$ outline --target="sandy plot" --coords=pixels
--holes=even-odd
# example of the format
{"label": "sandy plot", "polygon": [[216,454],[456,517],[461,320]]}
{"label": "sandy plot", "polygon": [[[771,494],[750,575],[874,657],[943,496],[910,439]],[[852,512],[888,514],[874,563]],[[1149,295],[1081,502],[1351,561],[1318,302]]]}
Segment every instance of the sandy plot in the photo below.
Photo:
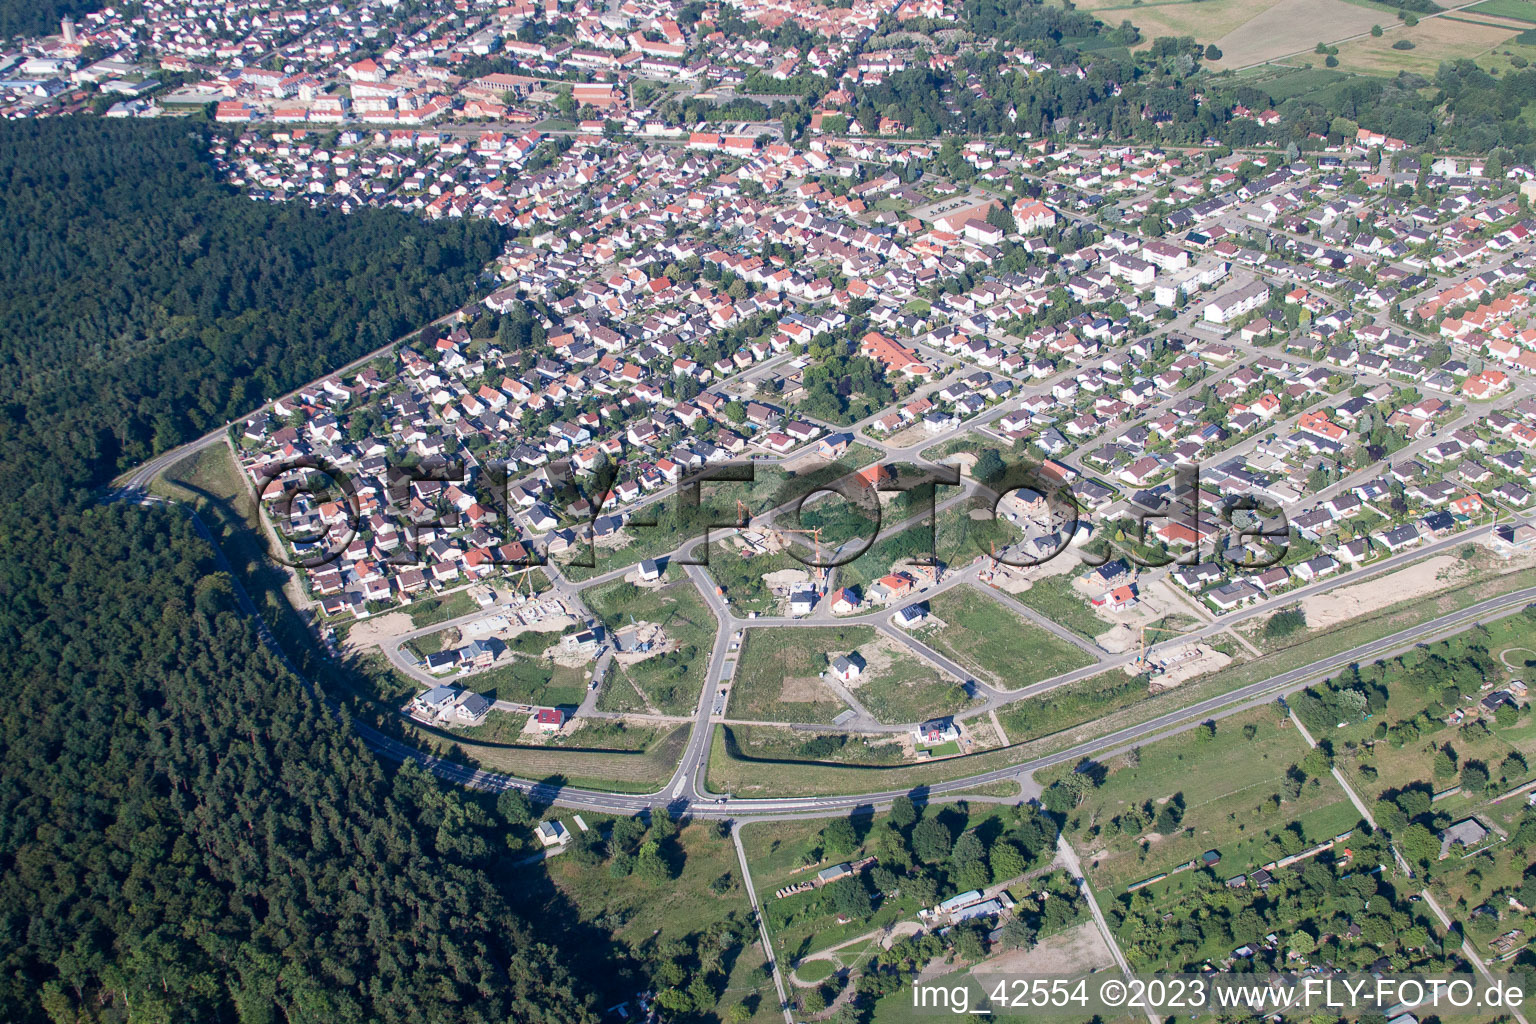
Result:
{"label": "sandy plot", "polygon": [[[955,452],[941,460],[944,464],[957,466],[961,471],[963,475],[970,475],[979,457],[971,452]],[[972,518],[977,518],[975,514],[976,509],[972,511]],[[983,518],[990,518],[990,512]]]}
{"label": "sandy plot", "polygon": [[880,677],[891,669],[897,656],[906,648],[897,649],[896,642],[880,633],[874,642],[860,646],[857,652],[865,663],[864,669],[858,678],[845,685],[851,690],[856,690],[866,682]]}
{"label": "sandy plot", "polygon": [[784,569],[764,574],[763,579],[768,588],[775,591],[784,590],[789,590],[809,582],[810,578],[809,572],[797,569]]}
{"label": "sandy plot", "polygon": [[355,623],[348,632],[344,646],[348,651],[359,651],[378,646],[383,642],[412,631],[414,627],[410,615],[405,612],[392,612],[383,615],[375,616]]}
{"label": "sandy plot", "polygon": [[779,701],[787,703],[809,703],[840,700],[823,682],[819,677],[791,677],[787,676],[783,679]]}
{"label": "sandy plot", "polygon": [[1091,920],[1042,940],[1030,951],[1013,950],[982,962],[972,969],[975,974],[1047,975],[1069,976],[1113,966],[1113,957],[1095,924]]}
{"label": "sandy plot", "polygon": [[[1279,0],[1213,40],[1209,40],[1196,28],[1193,32],[1201,41],[1215,41],[1223,53],[1223,59],[1213,65],[1219,68],[1240,67],[1311,49],[1320,41],[1328,43],[1369,31],[1373,24],[1392,24],[1392,13],[1354,6],[1341,0]],[[1388,32],[1384,37],[1369,41],[1382,44],[1388,53],[1398,53],[1388,48],[1396,33]]]}
{"label": "sandy plot", "polygon": [[1300,605],[1310,629],[1325,629],[1356,617],[1405,601],[1438,593],[1467,574],[1468,566],[1455,556],[1439,555],[1391,574],[1305,598]]}
{"label": "sandy plot", "polygon": [[[1475,24],[1430,17],[1412,28],[1393,24],[1380,38],[1366,37],[1341,44],[1338,55],[1342,70],[1370,73],[1394,73],[1399,69],[1433,75],[1442,62],[1478,56],[1511,39],[1520,29],[1503,26]],[[1398,40],[1407,40],[1415,44],[1412,50],[1395,50],[1391,45]]]}
{"label": "sandy plot", "polygon": [[919,424],[906,427],[881,440],[885,445],[892,448],[906,448],[918,445],[929,439],[936,437],[923,426]]}
{"label": "sandy plot", "polygon": [[1158,693],[1175,688],[1185,682],[1202,675],[1221,670],[1232,663],[1231,657],[1205,644],[1192,644],[1169,650],[1158,650],[1151,655],[1152,659],[1165,665],[1164,671],[1153,678],[1149,685],[1149,693]]}
{"label": "sandy plot", "polygon": [[995,586],[1007,593],[1015,595],[1029,591],[1034,581],[1087,569],[1077,554],[1077,550],[1069,546],[1040,565],[1025,567],[1000,566],[992,582]]}

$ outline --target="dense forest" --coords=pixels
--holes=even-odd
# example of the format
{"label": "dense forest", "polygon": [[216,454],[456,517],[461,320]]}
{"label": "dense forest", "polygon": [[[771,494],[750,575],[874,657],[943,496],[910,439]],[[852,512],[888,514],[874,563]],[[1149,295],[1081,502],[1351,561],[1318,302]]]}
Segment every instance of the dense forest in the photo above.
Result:
{"label": "dense forest", "polygon": [[0,37],[10,37],[18,35],[34,36],[58,33],[62,17],[69,14],[78,20],[80,16],[103,6],[100,0],[0,0]]}
{"label": "dense forest", "polygon": [[[0,510],[0,622],[6,711],[0,717],[0,1019],[9,1022],[476,1022],[593,1020],[591,1000],[559,964],[566,961],[510,909],[524,883],[507,862],[506,822],[494,805],[439,784],[414,768],[387,768],[259,641],[254,622],[237,611],[234,585],[182,509],[98,503],[92,498],[118,463],[222,420],[247,396],[235,379],[250,372],[281,389],[370,346],[410,320],[451,310],[493,240],[472,227],[433,228],[396,215],[352,217],[248,202],[217,187],[199,160],[199,138],[185,126],[57,121],[0,125],[6,224],[3,349],[7,403],[0,466],[11,499]],[[161,409],[174,417],[157,433],[144,431]]]}
{"label": "dense forest", "polygon": [[1,569],[0,643],[5,647],[6,709],[0,728],[0,1020],[119,1021],[201,1021],[470,1022],[584,1020],[588,1011],[550,949],[507,909],[510,880],[497,869],[506,849],[496,814],[412,768],[390,772],[274,658],[233,603],[230,582],[182,512],[115,504],[24,527],[7,516],[0,529],[11,552]]}
{"label": "dense forest", "polygon": [[71,118],[10,122],[0,129],[0,233],[8,240],[0,254],[0,390],[0,444],[10,457],[24,447],[37,465],[66,451],[96,477],[219,426],[271,397],[346,363],[466,301],[477,274],[497,251],[499,230],[484,220],[455,220],[429,225],[396,210],[364,210],[351,214],[299,204],[255,203],[217,181],[200,130],[175,121],[142,124]]}

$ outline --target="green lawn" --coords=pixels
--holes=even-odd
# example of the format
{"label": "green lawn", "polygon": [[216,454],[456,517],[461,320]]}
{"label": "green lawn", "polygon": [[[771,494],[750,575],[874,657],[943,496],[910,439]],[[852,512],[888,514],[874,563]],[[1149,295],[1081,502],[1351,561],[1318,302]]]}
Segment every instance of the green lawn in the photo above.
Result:
{"label": "green lawn", "polygon": [[472,613],[479,607],[470,595],[470,587],[465,587],[442,596],[414,601],[407,607],[414,628],[420,628],[442,622]]}
{"label": "green lawn", "polygon": [[965,585],[941,593],[929,601],[931,612],[946,625],[923,629],[919,638],[998,687],[1009,691],[1092,663],[1086,653],[1018,615],[983,593]]}
{"label": "green lawn", "polygon": [[915,724],[935,717],[957,713],[979,702],[968,697],[958,683],[918,656],[904,649],[896,649],[894,642],[886,641],[884,646],[891,650],[892,663],[888,669],[877,673],[868,673],[853,692],[855,697],[877,720],[887,724]]}
{"label": "green lawn", "polygon": [[506,642],[509,650],[497,667],[457,679],[455,683],[468,687],[493,699],[546,706],[579,705],[584,697],[592,665],[588,662],[579,667],[557,663],[551,656],[558,647],[559,633],[527,631],[516,635]]}
{"label": "green lawn", "polygon": [[848,707],[818,678],[828,665],[828,654],[848,653],[872,642],[877,634],[873,627],[855,625],[839,628],[803,627],[752,628],[745,632],[731,686],[728,710],[730,718],[756,721],[829,722]]}
{"label": "green lawn", "polygon": [[1072,587],[1073,573],[1045,577],[1034,581],[1030,589],[1015,596],[1018,601],[1039,612],[1048,618],[1090,640],[1109,629],[1110,625],[1099,618],[1087,603]]}

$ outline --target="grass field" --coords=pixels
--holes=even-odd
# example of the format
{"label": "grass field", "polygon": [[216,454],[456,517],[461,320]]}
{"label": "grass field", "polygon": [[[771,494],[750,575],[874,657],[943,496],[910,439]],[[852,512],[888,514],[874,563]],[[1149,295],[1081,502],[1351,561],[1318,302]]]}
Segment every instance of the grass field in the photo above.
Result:
{"label": "grass field", "polygon": [[1392,14],[1337,0],[1191,0],[1129,4],[1122,0],[1092,0],[1084,5],[1112,25],[1126,17],[1141,30],[1143,47],[1159,36],[1192,36],[1202,43],[1216,43],[1223,54],[1220,60],[1207,62],[1214,70],[1241,67],[1312,48],[1318,41],[1331,42],[1369,29],[1373,23],[1386,24]]}
{"label": "grass field", "polygon": [[986,509],[984,518],[973,517],[972,512],[980,510],[969,499],[940,512],[935,529],[935,548],[941,561],[950,566],[964,566],[995,549],[1000,549],[1024,539],[1024,532],[1008,519],[995,516],[993,509]]}
{"label": "grass field", "polygon": [[828,666],[828,654],[848,653],[872,642],[877,632],[870,626],[850,626],[842,628],[784,627],[749,629],[745,633],[732,683],[727,713],[731,718],[760,721],[827,723],[848,707],[819,677]]}
{"label": "grass field", "polygon": [[621,580],[584,592],[583,599],[611,632],[624,628],[634,621],[660,624],[674,649],[626,666],[612,661],[598,705],[605,710],[633,710],[636,699],[641,708],[664,714],[689,714],[696,708],[702,690],[717,626],[716,619],[690,581],[683,579],[661,588],[641,588]]}
{"label": "grass field", "polygon": [[790,570],[801,572],[808,583],[813,577],[815,567],[805,564],[786,551],[751,554],[739,550],[732,544],[722,542],[710,545],[707,572],[712,579],[725,590],[725,597],[736,615],[743,616],[755,612],[761,615],[778,614],[785,610],[786,602],[774,593],[763,577],[769,574]]}
{"label": "grass field", "polygon": [[670,777],[680,758],[689,730],[685,725],[661,736],[642,751],[612,751],[473,742],[458,731],[443,731],[410,723],[406,729],[426,746],[440,753],[456,747],[466,759],[488,770],[506,773],[534,781],[560,781],[573,786],[629,793],[644,793],[658,790]]}
{"label": "grass field", "polygon": [[735,724],[727,727],[732,741],[743,756],[763,761],[807,762],[812,760],[832,765],[869,766],[889,766],[907,763],[907,756],[897,736],[886,734],[871,736],[824,731],[813,732],[780,726]]}
{"label": "grass field", "polygon": [[1536,24],[1536,4],[1528,0],[1483,0],[1483,2],[1461,10],[1465,13],[1480,14],[1508,18]]}
{"label": "grass field", "polygon": [[984,594],[964,585],[941,593],[929,601],[933,615],[945,622],[944,627],[923,629],[919,638],[1001,689],[1010,690],[1090,664],[1090,658],[1079,649],[1021,617]]}
{"label": "grass field", "polygon": [[1147,685],[1144,680],[1127,675],[1119,669],[1113,669],[1086,679],[1064,685],[1011,704],[996,713],[1011,742],[1021,743],[1094,722],[1109,713],[1132,705],[1147,698]]}
{"label": "grass field", "polygon": [[1203,43],[1215,42],[1283,0],[1200,0],[1196,2],[1126,4],[1123,0],[1105,12],[1104,17],[1112,24],[1117,24],[1121,18],[1129,18],[1141,31],[1144,44],[1158,36],[1193,36]]}
{"label": "grass field", "polygon": [[[671,731],[661,726],[630,725],[618,720],[584,718],[572,736],[561,735],[550,738],[546,749],[576,749],[592,751],[645,751]],[[523,738],[522,731],[530,716],[526,713],[491,711],[481,725],[453,730],[454,737],[480,743],[536,745]]]}
{"label": "grass field", "polygon": [[959,684],[918,656],[886,639],[892,659],[890,667],[861,682],[853,691],[855,697],[878,721],[888,724],[918,723],[935,717],[957,713],[979,702],[968,697]]}
{"label": "grass field", "polygon": [[1109,629],[1109,624],[1098,617],[1087,603],[1071,586],[1072,574],[1045,577],[1034,581],[1030,589],[1015,596],[1018,601],[1041,613],[1053,621],[1068,628],[1089,640]]}
{"label": "grass field", "polygon": [[[1412,27],[1394,25],[1380,37],[1368,36],[1340,44],[1338,58],[1342,69],[1367,74],[1394,74],[1400,69],[1432,77],[1442,62],[1476,57],[1513,38],[1519,30],[1509,27],[1476,24],[1466,20],[1454,21],[1442,18],[1430,18]],[[1394,49],[1393,44],[1404,39],[1415,44],[1411,50]]]}
{"label": "grass field", "polygon": [[[1341,823],[1320,840],[1352,826],[1358,815],[1331,776],[1304,786],[1297,800],[1276,804],[1285,773],[1310,751],[1296,728],[1281,725],[1276,708],[1262,708],[1223,720],[1210,740],[1189,732],[1142,747],[1135,767],[1120,757],[1109,763],[1109,776],[1101,787],[1091,791],[1069,818],[1069,837],[1081,852],[1092,882],[1103,891],[1120,892],[1130,883],[1182,864],[1213,848],[1223,855],[1218,872],[1226,878],[1268,862],[1266,831],[1298,817],[1338,805],[1347,810]],[[1181,826],[1170,835],[1155,835],[1143,846],[1142,831],[1108,837],[1105,830],[1116,816],[1150,801],[1154,811],[1177,794],[1185,808]],[[1251,740],[1244,727],[1253,726]]]}
{"label": "grass field", "polygon": [[410,616],[413,628],[421,628],[472,613],[479,607],[470,595],[470,588],[465,587],[442,596],[414,601],[407,609]]}
{"label": "grass field", "polygon": [[1278,103],[1293,98],[1304,97],[1337,84],[1349,78],[1348,74],[1334,69],[1320,68],[1281,68],[1279,74],[1267,74],[1249,80],[1267,93]]}
{"label": "grass field", "polygon": [[898,559],[927,558],[933,555],[931,530],[922,525],[916,525],[892,534],[883,535],[875,543],[853,560],[837,567],[834,585],[838,587],[855,587],[864,595],[872,582],[891,572]]}

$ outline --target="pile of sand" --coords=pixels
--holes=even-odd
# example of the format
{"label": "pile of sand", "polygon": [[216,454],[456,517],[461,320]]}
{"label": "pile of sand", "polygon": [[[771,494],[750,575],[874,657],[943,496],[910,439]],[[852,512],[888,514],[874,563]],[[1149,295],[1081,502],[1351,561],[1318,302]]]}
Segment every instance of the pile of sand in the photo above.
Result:
{"label": "pile of sand", "polygon": [[1132,649],[1138,645],[1140,638],[1139,631],[1125,623],[1120,623],[1094,638],[1094,643],[1108,653],[1117,654],[1125,652]]}

